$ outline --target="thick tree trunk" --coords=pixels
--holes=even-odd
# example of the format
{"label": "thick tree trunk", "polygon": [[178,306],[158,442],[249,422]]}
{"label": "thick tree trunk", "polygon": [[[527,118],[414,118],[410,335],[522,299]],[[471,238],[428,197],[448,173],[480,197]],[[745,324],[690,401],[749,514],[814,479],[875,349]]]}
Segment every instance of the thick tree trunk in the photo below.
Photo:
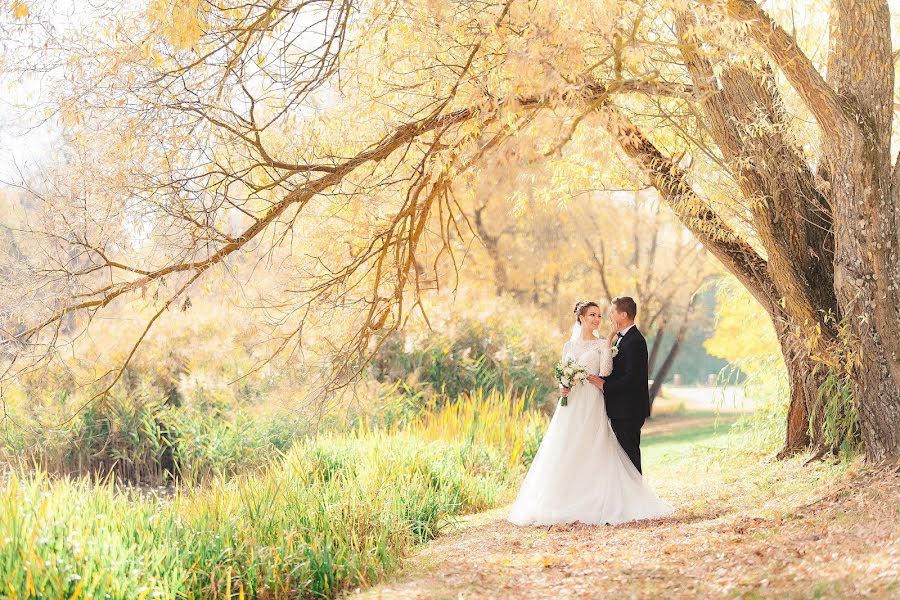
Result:
{"label": "thick tree trunk", "polygon": [[877,461],[900,455],[900,268],[900,192],[891,180],[890,146],[893,114],[894,58],[891,47],[890,10],[886,0],[834,0],[831,4],[828,71],[827,83],[793,38],[766,14],[757,1],[735,0],[724,5],[729,16],[747,24],[748,32],[767,52],[816,119],[822,131],[824,153],[823,162],[829,179],[828,201],[833,215],[834,252],[832,285],[837,302],[836,316],[849,330],[839,341],[857,349],[844,354],[857,363],[853,371],[853,396],[859,410],[861,430],[868,460]]}
{"label": "thick tree trunk", "polygon": [[[787,414],[785,444],[777,457],[783,458],[805,450],[811,447],[821,449],[823,412],[820,408],[819,389],[825,378],[825,371],[811,359],[802,339],[797,337],[791,327],[786,324],[782,317],[776,316],[773,321],[786,368],[790,393]],[[810,415],[816,415],[815,422],[810,424]]]}
{"label": "thick tree trunk", "polygon": [[[835,120],[825,136],[825,156],[831,175],[831,196],[834,212],[836,244],[834,290],[851,333],[849,342],[858,348],[858,364],[854,377],[853,394],[859,411],[861,431],[868,459],[876,462],[900,454],[900,282],[898,238],[900,207],[892,185],[890,151],[893,98],[894,59],[891,48],[890,9],[884,0],[834,0],[830,22],[829,85],[839,97],[844,118]],[[817,114],[825,112],[818,99],[808,102],[812,111]]]}
{"label": "thick tree trunk", "polygon": [[857,361],[853,381],[853,394],[859,413],[861,431],[868,459],[875,463],[900,453],[900,361],[896,348],[900,335],[900,321],[897,314],[898,306],[894,297],[899,279],[893,272],[887,256],[895,254],[896,237],[889,234],[881,221],[887,218],[877,210],[885,204],[878,194],[879,177],[871,169],[880,162],[871,148],[867,151],[863,139],[847,140],[848,147],[856,147],[856,170],[837,173],[832,178],[836,196],[842,201],[835,201],[836,257],[834,288],[841,311],[849,327],[848,352]]}
{"label": "thick tree trunk", "polygon": [[868,360],[864,358],[860,367],[860,373],[854,384],[854,397],[858,398],[857,407],[859,411],[861,430],[867,458],[873,462],[879,462],[892,457],[900,456],[900,383],[893,381],[886,364],[877,360]]}

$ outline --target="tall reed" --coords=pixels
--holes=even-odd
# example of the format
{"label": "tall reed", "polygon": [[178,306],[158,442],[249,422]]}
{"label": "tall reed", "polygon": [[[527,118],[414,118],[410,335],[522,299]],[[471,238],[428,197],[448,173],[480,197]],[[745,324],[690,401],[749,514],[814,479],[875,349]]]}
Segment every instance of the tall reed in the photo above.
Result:
{"label": "tall reed", "polygon": [[215,598],[250,597],[264,598],[331,597],[350,587],[370,584],[396,568],[401,557],[412,547],[436,536],[459,515],[489,508],[508,500],[521,475],[528,450],[545,417],[524,409],[525,399],[508,395],[475,393],[461,398],[402,427],[361,425],[349,433],[332,433],[298,442],[262,470],[230,477],[220,474],[201,486],[183,486],[170,498],[163,499],[120,489],[112,479],[98,483],[85,479],[53,479],[39,472],[21,476],[14,473],[0,491],[0,580],[8,597]]}

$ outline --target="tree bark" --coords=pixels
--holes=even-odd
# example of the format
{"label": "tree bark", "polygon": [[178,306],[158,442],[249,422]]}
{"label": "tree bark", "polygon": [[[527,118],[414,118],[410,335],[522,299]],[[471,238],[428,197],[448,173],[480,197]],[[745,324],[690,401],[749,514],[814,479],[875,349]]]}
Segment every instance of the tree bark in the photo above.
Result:
{"label": "tree bark", "polygon": [[853,371],[853,395],[859,411],[861,430],[868,460],[875,462],[900,455],[900,266],[900,231],[900,190],[896,185],[897,165],[891,177],[890,148],[893,105],[894,59],[891,46],[890,9],[886,0],[836,0],[831,4],[829,61],[827,83],[795,41],[753,0],[730,0],[723,6],[731,17],[747,24],[750,36],[767,52],[818,122],[822,132],[824,153],[822,157],[829,184],[827,198],[833,217],[834,252],[832,286],[836,300],[836,319],[849,329],[837,343],[849,347],[844,355],[857,363]]}
{"label": "tree bark", "polygon": [[825,156],[831,173],[832,201],[834,207],[836,245],[834,290],[852,333],[850,343],[858,345],[858,365],[853,391],[859,412],[861,429],[868,459],[876,462],[900,454],[900,308],[900,257],[898,253],[898,202],[891,176],[890,147],[894,69],[890,35],[890,11],[886,2],[875,0],[835,0],[832,5],[829,63],[829,86],[839,94],[845,112],[854,125],[828,132],[825,137]]}
{"label": "tree bark", "polygon": [[[822,411],[817,409],[819,402],[819,388],[824,380],[824,370],[815,365],[804,346],[803,340],[796,336],[791,326],[782,319],[777,318],[773,319],[787,373],[789,388],[789,401],[787,413],[786,432],[784,445],[777,458],[784,458],[812,447],[821,448],[822,436]],[[815,423],[810,423],[811,414],[817,415]]]}
{"label": "tree bark", "polygon": [[[745,197],[759,199],[752,203],[754,221],[759,237],[768,257],[767,266],[776,294],[770,296],[766,307],[775,328],[788,374],[790,390],[785,446],[778,455],[787,456],[822,442],[821,417],[814,424],[809,422],[809,415],[820,414],[815,367],[808,357],[808,351],[797,337],[797,328],[806,328],[807,332],[821,331],[828,343],[835,343],[837,302],[830,283],[833,279],[834,239],[832,233],[832,216],[828,203],[815,186],[815,178],[800,152],[785,139],[781,132],[787,129],[785,114],[772,74],[767,70],[752,73],[742,68],[726,68],[717,78],[711,64],[695,51],[697,45],[685,33],[692,17],[680,14],[678,25],[681,53],[692,79],[702,94],[700,105],[710,124],[710,132]],[[763,114],[772,127],[761,133],[751,125]]]}

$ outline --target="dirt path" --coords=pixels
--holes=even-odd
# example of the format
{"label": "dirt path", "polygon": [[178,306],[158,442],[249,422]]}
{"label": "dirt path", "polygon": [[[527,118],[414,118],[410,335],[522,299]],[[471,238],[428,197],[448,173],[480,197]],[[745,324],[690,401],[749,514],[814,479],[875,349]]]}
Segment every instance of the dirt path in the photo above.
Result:
{"label": "dirt path", "polygon": [[[395,580],[349,595],[353,598],[763,598],[900,598],[900,473],[895,469],[870,470],[855,462],[851,467],[819,463],[804,468],[802,459],[778,463],[744,453],[739,455],[687,437],[689,450],[676,443],[652,455],[659,477],[651,483],[679,509],[671,518],[612,527],[575,525],[520,529],[504,521],[508,508],[471,516],[411,557]],[[678,426],[672,431],[661,430],[658,434],[679,437]]]}

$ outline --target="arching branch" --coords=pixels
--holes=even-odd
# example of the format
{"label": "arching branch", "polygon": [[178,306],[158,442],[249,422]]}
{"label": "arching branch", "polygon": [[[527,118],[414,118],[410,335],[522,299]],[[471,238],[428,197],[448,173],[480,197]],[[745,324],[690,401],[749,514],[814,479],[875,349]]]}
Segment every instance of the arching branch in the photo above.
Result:
{"label": "arching branch", "polygon": [[743,239],[703,200],[695,193],[684,172],[659,150],[626,115],[616,107],[609,105],[604,110],[607,129],[623,150],[641,169],[684,225],[697,237],[700,242],[732,272],[764,306],[770,306],[778,296],[773,283],[768,274],[766,261]]}

